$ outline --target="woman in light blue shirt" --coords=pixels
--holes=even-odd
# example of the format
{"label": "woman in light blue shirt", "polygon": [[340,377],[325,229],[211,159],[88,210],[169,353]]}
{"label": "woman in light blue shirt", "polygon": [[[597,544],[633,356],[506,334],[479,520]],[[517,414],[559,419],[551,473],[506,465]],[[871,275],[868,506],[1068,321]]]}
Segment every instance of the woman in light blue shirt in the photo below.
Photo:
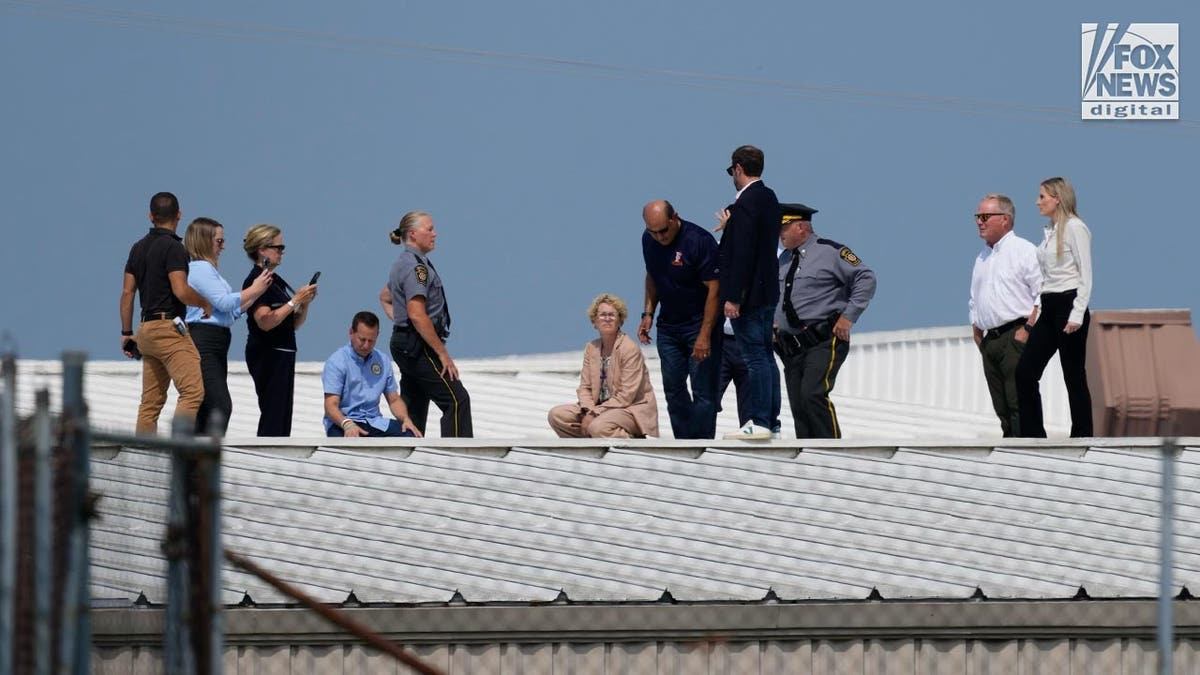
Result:
{"label": "woman in light blue shirt", "polygon": [[[273,274],[270,270],[264,270],[248,288],[236,293],[217,270],[218,259],[224,248],[224,230],[221,224],[213,219],[201,217],[191,222],[184,235],[184,245],[191,260],[189,264],[188,284],[212,305],[212,314],[204,318],[199,308],[189,308],[186,319],[193,340],[201,357],[201,367],[205,394],[197,415],[195,434],[224,435],[232,410],[232,403],[227,383],[227,358],[231,340],[231,327],[234,321],[260,296],[269,288]],[[210,419],[215,411],[219,413],[215,427],[210,425]]]}

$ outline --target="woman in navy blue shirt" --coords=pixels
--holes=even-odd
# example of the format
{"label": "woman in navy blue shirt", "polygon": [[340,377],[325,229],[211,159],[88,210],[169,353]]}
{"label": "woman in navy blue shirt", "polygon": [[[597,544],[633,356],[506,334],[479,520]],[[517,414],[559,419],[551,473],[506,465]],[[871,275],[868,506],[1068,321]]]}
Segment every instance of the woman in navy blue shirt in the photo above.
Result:
{"label": "woman in navy blue shirt", "polygon": [[[274,274],[270,286],[247,310],[248,336],[246,351],[247,367],[254,382],[260,410],[257,436],[290,437],[293,410],[296,351],[295,331],[306,321],[309,304],[317,293],[317,284],[310,284],[295,290],[278,274]],[[255,263],[243,283],[243,288],[249,288],[264,270],[273,270],[281,264],[285,248],[280,228],[273,225],[259,224],[251,227],[243,241],[243,247],[249,259]]]}

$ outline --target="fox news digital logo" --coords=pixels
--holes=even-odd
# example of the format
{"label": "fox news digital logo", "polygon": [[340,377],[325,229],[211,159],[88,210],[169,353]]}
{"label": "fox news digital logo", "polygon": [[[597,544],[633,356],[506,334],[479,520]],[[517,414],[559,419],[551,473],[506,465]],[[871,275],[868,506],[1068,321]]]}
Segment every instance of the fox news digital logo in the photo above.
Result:
{"label": "fox news digital logo", "polygon": [[1082,23],[1082,119],[1174,120],[1179,118],[1179,32],[1177,23]]}

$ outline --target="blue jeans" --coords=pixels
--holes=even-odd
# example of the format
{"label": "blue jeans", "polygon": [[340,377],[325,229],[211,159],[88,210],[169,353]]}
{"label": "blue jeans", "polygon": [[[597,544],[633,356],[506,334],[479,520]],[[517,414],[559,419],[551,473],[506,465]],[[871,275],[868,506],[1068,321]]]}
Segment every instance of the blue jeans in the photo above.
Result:
{"label": "blue jeans", "polygon": [[[366,423],[354,422],[358,427],[367,433],[367,437],[414,437],[413,432],[402,429],[402,424],[397,420],[393,419],[389,419],[388,429],[382,431]],[[344,437],[344,430],[336,424],[326,430],[327,437]]]}
{"label": "blue jeans", "polygon": [[772,411],[778,411],[781,403],[780,377],[772,346],[774,307],[769,305],[744,311],[732,323],[749,376],[748,418],[756,425],[770,429],[774,418]]}
{"label": "blue jeans", "polygon": [[[717,408],[719,403],[718,391],[723,334],[719,326],[713,332],[710,356],[698,363],[691,356],[698,329],[681,329],[659,325],[657,333],[657,350],[660,358],[664,393],[674,437],[678,439],[711,439],[715,437]],[[691,385],[690,394],[687,386],[689,378]]]}

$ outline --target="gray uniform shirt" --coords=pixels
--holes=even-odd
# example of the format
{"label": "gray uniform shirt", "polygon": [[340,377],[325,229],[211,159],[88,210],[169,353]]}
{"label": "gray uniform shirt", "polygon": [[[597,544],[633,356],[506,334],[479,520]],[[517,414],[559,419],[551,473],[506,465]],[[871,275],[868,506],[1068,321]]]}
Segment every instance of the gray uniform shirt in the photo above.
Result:
{"label": "gray uniform shirt", "polygon": [[[856,323],[876,291],[876,275],[849,248],[830,240],[818,238],[814,234],[796,250],[800,258],[791,293],[791,300],[799,319],[807,323],[823,320],[841,313],[852,322]],[[790,333],[797,332],[789,323],[783,307],[786,299],[783,295],[788,272],[792,263],[793,250],[785,250],[779,257],[778,279],[781,295],[775,314],[775,321],[780,331]]]}
{"label": "gray uniform shirt", "polygon": [[440,277],[427,258],[410,246],[405,245],[404,249],[390,268],[388,286],[392,299],[394,324],[399,328],[410,328],[407,306],[407,300],[416,297],[424,297],[426,302],[426,311],[439,335],[444,338],[449,334],[449,320],[444,289]]}

